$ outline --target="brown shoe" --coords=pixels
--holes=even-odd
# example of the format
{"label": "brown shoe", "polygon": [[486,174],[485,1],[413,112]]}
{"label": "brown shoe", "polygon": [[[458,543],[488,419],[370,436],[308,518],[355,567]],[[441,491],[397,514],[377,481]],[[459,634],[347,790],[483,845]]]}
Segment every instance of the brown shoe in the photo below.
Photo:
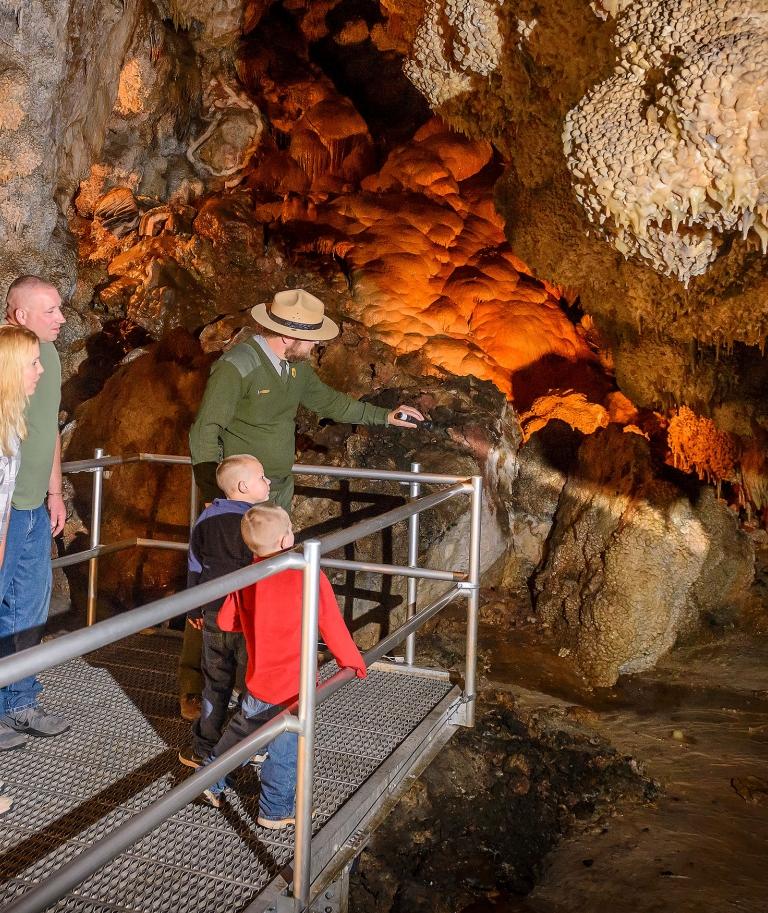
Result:
{"label": "brown shoe", "polygon": [[193,722],[199,718],[201,713],[201,695],[188,693],[180,696],[180,715],[186,720]]}

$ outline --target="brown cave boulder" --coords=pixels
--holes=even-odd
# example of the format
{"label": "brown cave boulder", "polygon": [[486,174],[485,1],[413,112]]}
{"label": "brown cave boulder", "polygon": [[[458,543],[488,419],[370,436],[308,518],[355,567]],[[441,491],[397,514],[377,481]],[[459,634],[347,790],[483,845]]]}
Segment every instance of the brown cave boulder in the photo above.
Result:
{"label": "brown cave boulder", "polygon": [[[106,454],[133,454],[143,452],[187,455],[188,451],[186,433],[196,413],[212,359],[201,351],[198,341],[179,328],[149,350],[118,369],[106,382],[100,393],[79,407],[65,456],[68,460],[91,458],[95,447],[103,447]],[[136,463],[110,469],[105,478],[101,542],[109,543],[132,537],[185,540],[189,532],[190,468]],[[183,560],[176,551],[134,549],[101,559],[99,573],[101,596],[129,608],[170,592],[184,579]],[[74,475],[73,479],[78,515],[89,515],[91,494],[90,475]]]}
{"label": "brown cave boulder", "polygon": [[580,670],[592,684],[610,687],[621,673],[638,672],[652,667],[680,636],[693,630],[704,615],[736,609],[745,596],[754,572],[754,551],[748,536],[739,531],[735,515],[706,486],[687,490],[655,473],[647,440],[613,425],[586,438],[580,448],[575,466],[568,472],[546,544],[546,559],[533,580],[537,615],[550,626],[561,649],[570,652]]}

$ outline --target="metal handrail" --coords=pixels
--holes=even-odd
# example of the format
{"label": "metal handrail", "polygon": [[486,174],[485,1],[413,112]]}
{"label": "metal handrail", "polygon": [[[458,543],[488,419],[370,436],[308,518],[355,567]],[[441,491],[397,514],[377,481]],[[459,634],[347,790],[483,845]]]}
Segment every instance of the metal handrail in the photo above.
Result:
{"label": "metal handrail", "polygon": [[[125,540],[110,546],[99,545],[103,476],[105,469],[144,462],[159,464],[192,466],[191,457],[182,455],[170,455],[139,452],[114,456],[104,455],[102,448],[96,448],[93,458],[62,462],[62,474],[93,473],[93,486],[90,531],[90,549],[57,558],[52,561],[52,567],[67,567],[89,560],[86,612],[86,625],[95,624],[96,616],[98,584],[98,557],[135,546],[183,550],[187,543],[143,538]],[[292,474],[336,478],[396,482],[409,485],[411,498],[419,494],[421,484],[454,484],[464,480],[459,476],[421,472],[419,463],[411,464],[411,471],[373,470],[296,463],[292,468]],[[198,505],[196,480],[191,474],[189,527],[190,533],[197,517]],[[409,521],[409,565],[413,560],[413,549],[418,545],[418,515],[412,515]],[[409,618],[415,601],[415,589],[413,583],[409,581],[408,598]],[[412,658],[413,642],[409,641],[405,652]]]}
{"label": "metal handrail", "polygon": [[[295,548],[291,551],[151,602],[147,604],[37,645],[0,660],[0,687],[100,648],[108,644],[169,620],[259,581],[285,569],[305,569],[306,562]],[[443,492],[437,492],[372,518],[364,519],[347,530],[342,545],[376,532],[446,499]],[[451,497],[468,489],[467,483],[451,486]],[[321,554],[331,550],[325,544],[336,533],[319,539]]]}
{"label": "metal handrail", "polygon": [[[381,481],[390,481],[410,484],[416,480],[424,484],[448,484],[463,480],[467,477],[447,474],[424,473],[419,470],[404,471],[386,470],[373,470],[348,467],[295,463],[291,470],[293,475],[325,476],[335,478]],[[73,474],[122,465],[143,462],[177,465],[192,465],[190,456],[140,453],[111,456],[102,456],[62,463],[62,473]]]}
{"label": "metal handrail", "polygon": [[[316,705],[324,701],[355,674],[345,668],[317,688],[315,678],[319,607],[319,575],[321,566],[405,575],[409,580],[407,621],[363,656],[367,667],[406,640],[406,662],[413,665],[413,636],[418,629],[459,595],[468,595],[468,613],[463,725],[473,725],[479,593],[482,479],[419,473],[415,463],[410,473],[298,465],[294,467],[297,473],[402,482],[409,485],[410,502],[344,530],[304,542],[302,555],[296,549],[94,624],[0,660],[0,687],[44,670],[162,622],[286,569],[303,569],[304,582],[299,700],[237,745],[128,820],[53,875],[4,907],[4,913],[39,913],[225,775],[282,732],[295,731],[299,739],[297,770],[293,897],[296,912],[306,910],[310,898],[312,805]],[[468,573],[417,568],[418,525],[413,520],[422,512],[462,493],[471,493],[471,520]],[[409,567],[320,558],[324,554],[404,520],[409,520]],[[64,472],[94,472],[94,501],[91,519],[100,530],[102,478],[105,467],[138,462],[189,464],[189,458],[149,454],[108,457],[99,452],[95,459],[62,464]],[[96,562],[99,556],[133,545],[186,549],[186,543],[136,538],[100,545],[92,527],[91,548],[76,557],[90,562],[89,595],[95,609]],[[459,581],[421,611],[415,612],[417,578]],[[419,482],[448,484],[448,489],[419,497]],[[196,501],[193,479],[190,517],[194,520]],[[66,555],[58,565],[77,563]]]}

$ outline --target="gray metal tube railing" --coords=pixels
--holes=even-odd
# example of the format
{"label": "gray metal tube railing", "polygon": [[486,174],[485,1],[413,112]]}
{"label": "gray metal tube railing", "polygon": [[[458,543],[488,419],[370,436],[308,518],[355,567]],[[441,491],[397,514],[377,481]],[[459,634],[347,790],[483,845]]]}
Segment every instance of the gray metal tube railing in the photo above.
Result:
{"label": "gray metal tube railing", "polygon": [[477,643],[479,616],[480,562],[482,494],[482,478],[475,476],[472,480],[472,494],[470,516],[469,578],[465,586],[468,595],[467,608],[467,623],[465,665],[465,715],[464,724],[469,727],[474,726],[475,712],[477,657]]}
{"label": "gray metal tube railing", "polygon": [[[419,514],[413,514],[408,520],[408,566],[414,568],[418,566],[419,544]],[[408,576],[406,586],[407,618],[411,619],[415,615],[417,600],[417,580],[415,576]],[[415,634],[411,634],[406,640],[405,647],[405,661],[407,665],[413,666],[415,661]],[[411,481],[409,492],[411,500],[417,499],[421,491],[420,481]],[[419,463],[415,462],[411,464],[411,471],[415,474],[419,473],[421,467]]]}
{"label": "gray metal tube railing", "polygon": [[199,514],[199,506],[198,489],[193,470],[190,470],[190,492],[189,515],[189,521],[190,531],[192,530]]}
{"label": "gray metal tube railing", "polygon": [[152,547],[161,549],[183,551],[188,551],[189,547],[189,543],[172,540],[165,540],[142,538],[137,538],[136,545],[140,547]]}
{"label": "gray metal tube railing", "polygon": [[[304,567],[304,560],[294,551],[243,569],[153,602],[141,607],[28,649],[0,661],[0,687],[53,666],[160,623],[264,578],[282,569]],[[387,527],[407,518],[413,512],[427,509],[471,488],[470,483],[460,482],[447,489],[421,498],[374,517],[362,521],[347,529],[320,539],[321,554]]]}
{"label": "gray metal tube railing", "polygon": [[88,560],[92,557],[102,556],[118,552],[136,546],[138,540],[134,538],[121,540],[113,543],[99,545],[94,548],[90,548],[83,551],[62,556],[52,560],[51,565],[52,568],[72,566]]}
{"label": "gray metal tube railing", "polygon": [[[99,558],[133,545],[183,551],[189,547],[186,543],[169,540],[138,538],[134,541],[126,539],[108,549],[100,543],[103,473],[105,468],[144,462],[171,465],[191,465],[191,458],[187,456],[146,453],[137,453],[114,456],[104,456],[102,448],[96,448],[93,459],[63,462],[61,471],[65,474],[87,472],[94,474],[91,514],[90,548],[85,551],[55,559],[51,567],[72,566],[87,560],[89,564],[86,617],[86,625],[91,627],[95,623],[98,594],[98,576]],[[419,481],[414,481],[414,473],[419,472],[419,463],[413,463],[409,473],[386,470],[370,470],[300,464],[294,464],[291,471],[295,474],[336,478],[387,481],[409,484],[412,499],[420,493],[421,483],[449,484],[462,481],[461,477],[442,474],[418,474]],[[198,514],[198,494],[196,482],[192,471],[189,502],[190,533]],[[409,563],[414,547],[418,548],[418,514],[411,514],[409,521]],[[416,581],[408,578],[408,605],[415,605]],[[414,643],[412,639],[406,646],[406,656],[413,662]]]}
{"label": "gray metal tube railing", "polygon": [[[103,467],[99,466],[93,474],[90,540],[90,546],[93,550],[99,546],[101,525],[103,481]],[[98,553],[89,560],[87,592],[86,623],[90,626],[95,622],[98,584]],[[94,459],[99,460],[103,455],[103,448],[96,448],[94,452]]]}
{"label": "gray metal tube railing", "polygon": [[[292,473],[298,475],[327,476],[333,478],[368,480],[375,481],[388,481],[409,484],[413,481],[413,473],[388,470],[370,470],[341,467],[319,466],[307,464],[293,464]],[[465,481],[465,477],[452,475],[429,473],[420,473],[419,480],[424,484],[450,484],[461,481]]]}
{"label": "gray metal tube railing", "polygon": [[309,903],[311,866],[311,851],[314,751],[316,711],[316,678],[319,610],[320,564],[320,541],[309,540],[303,544],[306,564],[304,569],[299,702],[298,710],[299,728],[295,811],[294,877],[293,888],[296,913],[304,909]]}
{"label": "gray metal tube railing", "polygon": [[467,579],[467,575],[463,572],[445,571],[429,568],[425,568],[397,565],[392,565],[370,562],[341,559],[329,559],[323,558],[320,563],[322,568],[336,570],[357,571],[381,574],[389,576],[400,576],[424,579],[451,581],[463,581]]}
{"label": "gray metal tube railing", "polygon": [[296,552],[289,552],[155,601],[143,606],[40,644],[0,660],[0,687],[4,686],[92,651],[174,617],[286,569],[300,569],[304,567],[304,558]]}
{"label": "gray metal tube railing", "polygon": [[[115,830],[44,884],[35,887],[5,909],[9,913],[38,913],[141,837],[282,732],[295,730],[299,737],[296,802],[296,829],[293,894],[296,913],[307,908],[311,890],[311,837],[316,706],[354,676],[353,670],[343,669],[318,689],[315,685],[319,603],[319,566],[405,575],[408,579],[407,621],[364,656],[367,667],[406,640],[406,663],[413,665],[415,631],[463,591],[468,594],[468,609],[465,702],[465,725],[473,724],[476,675],[481,506],[482,484],[478,476],[469,482],[456,476],[418,473],[419,464],[412,464],[410,473],[294,465],[295,474],[393,481],[409,484],[409,503],[319,540],[306,541],[304,558],[292,551],[57,639],[0,661],[0,687],[169,619],[287,568],[304,568],[304,587],[299,702]],[[469,574],[418,568],[418,514],[464,492],[472,493]],[[94,459],[64,463],[64,472],[94,471],[91,548],[80,554],[57,559],[58,566],[90,560],[88,621],[95,615],[98,556],[135,545],[186,550],[187,543],[139,538],[104,546],[99,544],[103,472],[105,467],[144,461],[167,464],[190,464],[188,457],[138,453],[120,457],[105,457],[99,449]],[[408,567],[362,562],[320,559],[322,555],[402,521],[409,520]],[[416,614],[416,578],[460,581],[421,611]],[[420,498],[420,482],[451,485],[445,490]],[[197,493],[193,476],[190,494],[190,524],[197,516]],[[298,722],[287,714],[298,705]]]}
{"label": "gray metal tube railing", "polygon": [[407,520],[412,513],[429,509],[449,500],[458,494],[472,491],[471,482],[461,481],[442,490],[422,497],[379,515],[360,522],[348,528],[324,536],[320,539],[323,555],[342,547],[366,536],[371,535],[400,521]]}
{"label": "gray metal tube railing", "polygon": [[[385,470],[372,470],[296,463],[292,467],[291,474],[337,478],[395,482],[410,484],[413,479],[412,472]],[[97,460],[89,459],[63,462],[61,471],[66,474],[93,471],[100,466],[105,468],[139,462],[145,462],[178,465],[191,465],[191,460],[189,456],[139,453],[116,456],[103,456]],[[419,479],[422,484],[451,484],[465,479],[461,476],[433,473],[420,473]]]}
{"label": "gray metal tube railing", "polygon": [[455,598],[462,593],[461,586],[457,584],[420,611],[403,625],[364,654],[367,666],[379,660],[400,644],[408,636],[414,632],[451,602]]}

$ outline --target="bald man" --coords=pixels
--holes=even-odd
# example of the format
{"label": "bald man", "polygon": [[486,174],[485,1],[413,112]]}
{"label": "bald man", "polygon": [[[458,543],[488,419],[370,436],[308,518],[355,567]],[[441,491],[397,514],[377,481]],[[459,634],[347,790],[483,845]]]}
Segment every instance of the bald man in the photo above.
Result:
{"label": "bald man", "polygon": [[[8,323],[26,327],[36,334],[40,343],[40,358],[44,371],[34,394],[30,397],[26,412],[27,436],[20,449],[20,465],[13,497],[4,561],[0,570],[0,658],[39,644],[46,625],[52,588],[51,555],[51,537],[62,531],[66,518],[62,489],[61,456],[58,417],[61,395],[61,365],[54,343],[65,320],[58,291],[49,283],[35,276],[21,276],[11,284],[6,297],[6,319]],[[34,675],[0,689],[0,750],[15,748],[23,744],[29,736],[55,736],[65,731],[69,725],[61,716],[44,711],[37,702],[42,688]]]}

